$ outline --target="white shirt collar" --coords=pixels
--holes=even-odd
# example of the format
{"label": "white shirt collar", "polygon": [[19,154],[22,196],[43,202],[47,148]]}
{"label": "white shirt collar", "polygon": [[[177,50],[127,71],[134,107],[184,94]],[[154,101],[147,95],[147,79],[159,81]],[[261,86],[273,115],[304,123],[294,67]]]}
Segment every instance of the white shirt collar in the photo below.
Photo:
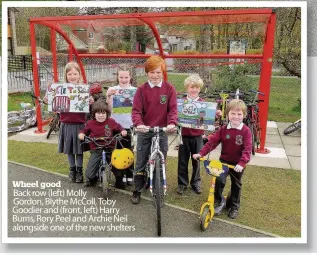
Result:
{"label": "white shirt collar", "polygon": [[[240,123],[241,124],[234,129],[242,130],[244,123],[242,123],[244,122]],[[233,127],[232,128],[230,121],[228,125],[227,124],[227,129],[232,129]]]}
{"label": "white shirt collar", "polygon": [[149,80],[148,82],[151,88],[154,88],[155,86],[160,87],[162,87],[162,81],[163,83],[162,79],[161,82],[157,85],[153,85]]}
{"label": "white shirt collar", "polygon": [[194,101],[198,101],[199,99],[199,95],[197,98],[193,99],[189,98],[187,94],[187,100],[191,102]]}

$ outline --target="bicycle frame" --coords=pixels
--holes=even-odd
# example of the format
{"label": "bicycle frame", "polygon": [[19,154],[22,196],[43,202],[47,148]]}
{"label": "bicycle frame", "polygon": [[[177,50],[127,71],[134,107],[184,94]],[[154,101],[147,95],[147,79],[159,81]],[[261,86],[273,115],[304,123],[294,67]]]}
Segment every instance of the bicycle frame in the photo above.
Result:
{"label": "bicycle frame", "polygon": [[[148,162],[148,167],[147,166],[148,175],[149,179],[150,177],[150,184],[149,189],[152,195],[153,195],[153,180],[155,165],[155,160],[157,155],[159,155],[161,164],[163,181],[163,194],[165,197],[167,189],[165,166],[165,160],[164,155],[160,149],[159,142],[159,133],[161,129],[158,127],[154,127],[153,130],[156,136],[152,137],[151,152]],[[164,128],[163,131],[165,132]]]}
{"label": "bicycle frame", "polygon": [[[98,180],[102,183],[102,187],[105,197],[108,197],[109,193],[109,185],[110,181],[112,164],[108,164],[106,159],[107,153],[107,148],[109,148],[114,140],[116,141],[115,147],[116,149],[117,143],[117,142],[122,143],[119,141],[123,139],[121,135],[117,133],[113,138],[105,137],[94,138],[86,136],[84,142],[81,144],[93,142],[97,147],[97,148],[102,149],[102,155],[98,171]],[[106,143],[102,144],[97,143],[98,140],[108,141]]]}
{"label": "bicycle frame", "polygon": [[261,130],[260,126],[259,117],[257,110],[257,103],[262,102],[264,101],[262,100],[257,100],[257,98],[258,94],[263,95],[265,95],[264,94],[258,91],[253,90],[249,91],[255,94],[254,95],[253,101],[252,99],[250,103],[247,103],[247,110],[248,112],[246,117],[245,122],[251,130],[253,143],[252,146],[252,153],[254,156],[255,152],[255,147],[259,148],[258,147],[260,143],[260,139],[261,133],[260,135]]}

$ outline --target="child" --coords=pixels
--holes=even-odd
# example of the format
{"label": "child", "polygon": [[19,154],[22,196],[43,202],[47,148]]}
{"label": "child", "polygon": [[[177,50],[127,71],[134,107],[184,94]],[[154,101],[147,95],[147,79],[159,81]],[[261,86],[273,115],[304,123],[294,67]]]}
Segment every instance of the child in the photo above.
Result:
{"label": "child", "polygon": [[[70,167],[69,174],[69,182],[83,183],[83,151],[79,141],[78,136],[79,130],[84,129],[85,117],[86,113],[72,113],[70,112],[66,113],[60,112],[60,120],[61,124],[59,134],[58,148],[58,152],[61,153],[67,154]],[[64,81],[68,83],[79,84],[81,80],[81,71],[79,65],[75,62],[70,62],[66,64],[64,72]]]}
{"label": "child", "polygon": [[[121,132],[122,136],[126,136],[127,134],[126,130],[118,123],[114,119],[110,118],[110,111],[106,102],[102,99],[98,99],[93,105],[92,112],[93,120],[89,120],[86,125],[84,129],[80,130],[78,137],[80,140],[84,140],[85,136],[88,135],[92,137],[109,137],[108,143],[113,137],[113,132]],[[91,155],[87,166],[86,173],[86,180],[84,185],[85,187],[94,186],[98,180],[97,175],[99,168],[99,164],[101,160],[102,154],[102,150],[96,148],[96,146],[92,141],[90,144],[90,151]],[[120,175],[120,171],[116,169],[112,165],[112,170],[116,177],[116,181],[115,186],[120,189],[125,189],[122,182],[122,178]],[[109,150],[107,154],[107,162],[110,163],[111,159],[111,152],[115,149],[110,146]],[[98,143],[102,143],[100,140]]]}
{"label": "child", "polygon": [[[206,145],[202,148],[198,154],[194,154],[192,158],[197,159],[203,157],[213,150],[221,143],[222,145],[220,160],[221,162],[235,165],[234,169],[229,169],[231,177],[231,198],[227,202],[227,208],[229,208],[228,217],[233,219],[237,218],[240,205],[241,187],[241,181],[243,173],[247,163],[249,162],[252,149],[252,138],[250,129],[242,122],[247,112],[247,108],[244,102],[238,99],[234,99],[227,104],[226,113],[229,119],[229,124],[220,128],[214,135],[210,137]],[[215,197],[215,215],[220,215],[221,212],[225,204],[224,198],[222,194],[226,183],[226,176],[216,178]]]}
{"label": "child", "polygon": [[[119,65],[117,71],[117,77],[118,85],[111,87],[107,90],[107,101],[110,111],[113,107],[113,96],[119,94],[119,90],[136,90],[136,88],[131,85],[132,81],[131,76],[131,69],[126,65]],[[112,113],[112,118],[114,119],[124,127],[128,133],[127,140],[123,141],[122,145],[126,148],[133,150],[131,146],[131,134],[130,127],[132,126],[131,113],[122,113],[118,114],[116,113]],[[132,185],[133,178],[133,174],[134,164],[132,166],[125,170],[126,180],[128,186]]]}
{"label": "child", "polygon": [[[149,127],[159,126],[160,127],[167,127],[168,132],[172,132],[174,130],[177,123],[177,101],[175,88],[169,83],[162,80],[163,72],[166,72],[166,66],[164,60],[158,56],[152,56],[145,62],[145,71],[149,80],[139,87],[138,88],[134,97],[132,112],[132,121],[139,132],[137,139],[137,155],[134,178],[135,188],[131,200],[133,204],[138,204],[140,201],[141,192],[145,184],[144,175],[145,168],[150,150],[151,144],[151,140],[154,135],[153,133],[147,133]],[[160,147],[166,159],[168,147],[168,141],[167,136],[163,131],[160,135]]]}
{"label": "child", "polygon": [[[178,186],[177,193],[181,195],[183,194],[189,183],[188,172],[188,166],[190,155],[197,153],[201,149],[203,144],[202,139],[202,135],[204,134],[204,130],[186,128],[182,128],[182,136],[183,144],[179,146],[178,153]],[[184,84],[185,90],[187,91],[187,95],[184,99],[191,101],[205,101],[199,97],[199,93],[203,85],[203,81],[198,75],[192,75],[185,79]],[[190,184],[194,192],[200,195],[201,191],[200,165],[198,160],[192,160],[192,167],[193,167],[191,179]]]}

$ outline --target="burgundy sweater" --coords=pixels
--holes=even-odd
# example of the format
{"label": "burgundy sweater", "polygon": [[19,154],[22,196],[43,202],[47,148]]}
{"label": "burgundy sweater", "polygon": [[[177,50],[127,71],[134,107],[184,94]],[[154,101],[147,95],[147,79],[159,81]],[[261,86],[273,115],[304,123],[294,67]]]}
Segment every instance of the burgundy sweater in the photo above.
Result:
{"label": "burgundy sweater", "polygon": [[[108,118],[103,122],[98,122],[95,120],[89,120],[86,125],[84,129],[79,131],[79,133],[83,133],[87,136],[96,137],[108,137],[110,138],[106,140],[108,141],[101,142],[103,141],[97,141],[98,144],[101,144],[109,142],[113,137],[113,132],[120,132],[124,130],[124,128],[112,118]],[[92,150],[96,149],[96,145],[92,142],[90,144],[90,149]],[[108,147],[113,148],[115,144],[115,139],[112,144]]]}
{"label": "burgundy sweater", "polygon": [[66,113],[60,113],[60,120],[62,123],[71,124],[76,124],[85,123],[85,113],[74,113],[68,112]]}
{"label": "burgundy sweater", "polygon": [[205,146],[200,150],[199,154],[203,157],[213,150],[221,143],[222,145],[220,159],[224,161],[233,165],[239,164],[244,168],[250,160],[251,153],[252,149],[252,138],[250,129],[245,125],[242,126],[244,127],[240,130],[232,128],[227,130],[227,125],[222,127],[213,135],[209,139]]}
{"label": "burgundy sweater", "polygon": [[170,124],[177,125],[177,101],[175,88],[170,84],[166,82],[163,82],[161,87],[157,87],[151,88],[147,81],[138,88],[134,97],[133,105],[132,110],[132,121],[135,126],[142,125],[153,127],[155,126],[164,127]]}
{"label": "burgundy sweater", "polygon": [[[182,127],[182,136],[202,136],[204,134],[204,130],[196,129],[194,129]],[[202,102],[200,101],[205,101],[201,98],[197,98],[199,99],[196,101]],[[185,99],[187,99],[187,97],[182,98]]]}

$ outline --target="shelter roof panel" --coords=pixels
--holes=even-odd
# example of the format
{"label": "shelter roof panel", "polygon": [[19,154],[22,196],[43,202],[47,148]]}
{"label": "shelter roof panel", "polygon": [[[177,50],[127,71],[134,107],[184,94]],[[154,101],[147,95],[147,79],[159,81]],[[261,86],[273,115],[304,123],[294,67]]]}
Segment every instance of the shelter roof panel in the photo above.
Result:
{"label": "shelter roof panel", "polygon": [[97,15],[75,16],[53,17],[30,18],[30,21],[36,22],[44,20],[49,23],[54,23],[74,25],[84,28],[92,24],[98,24],[98,26],[110,27],[127,26],[137,26],[144,25],[143,20],[167,25],[178,24],[187,24],[191,25],[196,24],[219,24],[242,23],[248,23],[255,22],[266,23],[269,19],[273,9],[245,9],[243,10],[231,10],[201,11],[179,12],[146,13],[128,14]]}

